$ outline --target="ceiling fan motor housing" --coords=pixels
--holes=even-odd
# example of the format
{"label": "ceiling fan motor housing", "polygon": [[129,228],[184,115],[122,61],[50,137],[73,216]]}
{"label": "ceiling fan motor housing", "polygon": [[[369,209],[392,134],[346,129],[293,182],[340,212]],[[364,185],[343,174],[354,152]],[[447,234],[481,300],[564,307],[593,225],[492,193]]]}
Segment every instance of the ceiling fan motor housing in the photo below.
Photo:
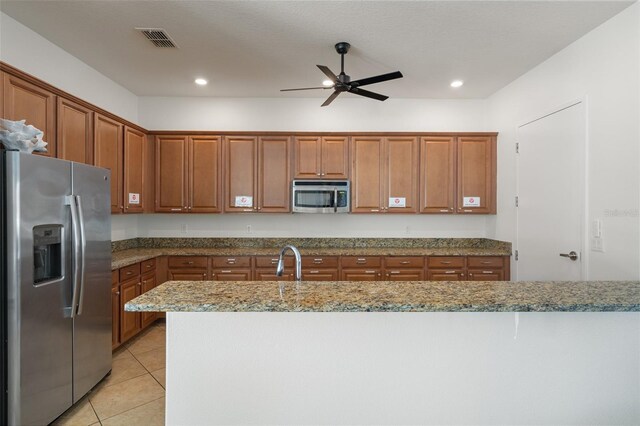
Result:
{"label": "ceiling fan motor housing", "polygon": [[335,48],[337,52],[337,53],[342,55],[346,54],[349,50],[351,46],[350,45],[348,42],[340,42],[335,45]]}

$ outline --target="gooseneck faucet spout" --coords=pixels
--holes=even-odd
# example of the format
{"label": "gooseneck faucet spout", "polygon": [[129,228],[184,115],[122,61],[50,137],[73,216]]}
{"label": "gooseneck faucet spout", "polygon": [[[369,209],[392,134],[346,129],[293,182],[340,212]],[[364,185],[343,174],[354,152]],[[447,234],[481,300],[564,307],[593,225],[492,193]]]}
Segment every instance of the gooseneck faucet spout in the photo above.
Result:
{"label": "gooseneck faucet spout", "polygon": [[295,247],[291,245],[285,245],[280,252],[279,258],[276,271],[276,276],[282,276],[284,269],[284,254],[288,248],[293,252],[295,257],[296,269],[295,275],[296,281],[301,281],[302,276],[301,273],[301,256],[299,250]]}

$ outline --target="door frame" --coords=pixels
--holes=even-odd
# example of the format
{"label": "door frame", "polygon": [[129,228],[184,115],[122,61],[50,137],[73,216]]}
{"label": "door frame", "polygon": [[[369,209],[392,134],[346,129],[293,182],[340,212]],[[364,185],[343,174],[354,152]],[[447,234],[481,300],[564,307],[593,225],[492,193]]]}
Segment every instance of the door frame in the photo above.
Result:
{"label": "door frame", "polygon": [[[584,112],[582,117],[583,123],[584,139],[584,143],[580,145],[578,149],[579,171],[580,180],[577,188],[580,198],[580,239],[579,243],[581,267],[580,266],[581,280],[589,280],[589,263],[590,255],[587,243],[589,240],[588,180],[589,148],[590,143],[589,126],[589,110],[588,98],[585,94],[585,96],[566,102],[535,115],[531,119],[520,120],[520,124],[516,125],[516,143],[519,143],[519,133],[521,128],[555,114],[581,104]],[[516,196],[519,196],[520,190],[520,159],[519,154],[516,154]],[[518,207],[516,207],[515,233],[516,239],[515,250],[518,250],[519,242],[519,226],[520,217]],[[513,280],[519,281],[517,260],[515,263],[515,267],[511,269],[514,274]]]}

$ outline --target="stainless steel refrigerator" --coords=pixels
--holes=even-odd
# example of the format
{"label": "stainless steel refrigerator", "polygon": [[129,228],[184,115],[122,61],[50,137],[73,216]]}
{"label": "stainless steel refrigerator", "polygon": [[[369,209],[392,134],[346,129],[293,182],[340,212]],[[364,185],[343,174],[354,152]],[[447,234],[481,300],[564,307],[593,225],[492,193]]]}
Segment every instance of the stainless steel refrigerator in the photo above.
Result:
{"label": "stainless steel refrigerator", "polygon": [[3,151],[0,167],[2,188],[1,209],[2,253],[0,266],[2,275],[1,299],[2,369],[0,373],[3,389],[0,424],[19,425],[48,424],[79,400],[111,371],[111,236],[110,213],[110,172],[106,169],[13,151]]}

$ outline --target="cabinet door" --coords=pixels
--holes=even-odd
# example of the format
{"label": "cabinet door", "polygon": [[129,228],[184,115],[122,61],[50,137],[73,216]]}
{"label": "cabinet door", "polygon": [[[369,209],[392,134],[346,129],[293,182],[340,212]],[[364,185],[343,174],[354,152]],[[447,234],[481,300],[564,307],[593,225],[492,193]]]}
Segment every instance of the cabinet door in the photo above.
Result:
{"label": "cabinet door", "polygon": [[263,212],[291,212],[290,201],[290,175],[289,171],[290,157],[290,137],[260,137],[258,145],[258,162],[257,185],[259,189],[258,200],[258,211]]}
{"label": "cabinet door", "polygon": [[466,274],[464,270],[427,270],[427,281],[462,281],[466,279]]}
{"label": "cabinet door", "polygon": [[[418,151],[419,147],[417,138],[413,137],[394,137],[386,139],[386,161],[384,173],[385,178],[385,182],[383,186],[383,204],[385,212],[392,213],[416,213],[418,210],[418,167],[419,161]],[[394,203],[397,203],[398,207],[393,207]]]}
{"label": "cabinet door", "polygon": [[495,270],[491,269],[484,270],[480,269],[481,270],[469,270],[467,274],[468,276],[468,280],[473,281],[501,281],[505,280],[504,271],[500,269]]}
{"label": "cabinet door", "polygon": [[93,111],[76,103],[58,96],[57,103],[57,158],[88,164],[93,164]]}
{"label": "cabinet door", "polygon": [[141,312],[128,312],[124,310],[125,304],[129,301],[140,295],[141,283],[138,278],[121,284],[120,289],[120,333],[122,344],[134,336],[141,330]]}
{"label": "cabinet door", "polygon": [[349,138],[345,136],[337,136],[333,137],[323,137],[321,148],[321,174],[322,178],[331,179],[347,179],[349,175]]}
{"label": "cabinet door", "polygon": [[111,294],[112,298],[112,350],[119,346],[121,342],[120,337],[120,305],[121,307],[120,298],[120,290],[117,286],[112,288]]}
{"label": "cabinet door", "polygon": [[420,281],[424,280],[424,269],[389,269],[385,271],[385,279],[389,281]]}
{"label": "cabinet door", "polygon": [[177,136],[158,136],[155,141],[156,147],[156,160],[155,212],[188,212],[188,138]]}
{"label": "cabinet door", "polygon": [[252,276],[251,269],[214,269],[212,272],[212,280],[221,281],[250,281]]}
{"label": "cabinet door", "polygon": [[341,272],[341,281],[378,281],[381,277],[381,273],[379,269],[370,269],[372,270],[364,269],[343,269]]}
{"label": "cabinet door", "polygon": [[116,121],[96,113],[94,116],[94,165],[111,170],[111,212],[116,213],[123,212],[123,125]]}
{"label": "cabinet door", "polygon": [[496,213],[495,201],[496,181],[496,165],[495,138],[488,136],[484,137],[458,137],[457,146],[457,213]]}
{"label": "cabinet door", "polygon": [[199,136],[190,138],[189,161],[189,211],[196,213],[218,213],[222,211],[221,204],[222,199],[221,194],[222,185],[221,181],[222,159],[222,144],[221,137],[215,136]]}
{"label": "cabinet door", "polygon": [[55,95],[48,91],[9,74],[4,73],[3,90],[3,118],[11,120],[21,120],[25,119],[27,125],[32,125],[40,130],[44,131],[43,140],[48,143],[46,153],[38,153],[38,154],[52,157],[56,156],[55,105]]}
{"label": "cabinet door", "polygon": [[328,269],[302,269],[302,280],[307,281],[338,281],[338,270]]}
{"label": "cabinet door", "polygon": [[145,169],[145,142],[146,138],[144,133],[125,126],[124,135],[124,213],[140,213],[144,211],[145,195],[143,193]]}
{"label": "cabinet door", "polygon": [[[230,136],[224,138],[225,190],[225,197],[224,210],[227,212],[252,212],[257,211],[258,204],[256,187],[257,153],[257,138],[248,136]],[[236,197],[252,197],[251,205],[243,206],[236,204]]]}
{"label": "cabinet door", "polygon": [[[155,272],[142,277],[141,295],[152,289],[156,287],[156,281]],[[141,327],[144,328],[154,322],[156,318],[156,312],[141,312]]]}
{"label": "cabinet door", "polygon": [[294,140],[294,177],[298,179],[312,179],[321,178],[321,167],[322,156],[321,141],[320,137],[307,136],[309,137],[296,137]]}
{"label": "cabinet door", "polygon": [[168,279],[171,281],[203,281],[207,280],[208,276],[207,271],[202,269],[181,269],[177,270],[168,270]]}
{"label": "cabinet door", "polygon": [[455,138],[446,136],[431,136],[421,138],[420,184],[420,213],[454,213],[455,205],[455,169],[456,161]]}
{"label": "cabinet door", "polygon": [[352,162],[351,185],[351,211],[354,213],[360,213],[381,212],[384,205],[382,195],[384,160],[383,139],[374,137],[353,137],[351,143]]}

